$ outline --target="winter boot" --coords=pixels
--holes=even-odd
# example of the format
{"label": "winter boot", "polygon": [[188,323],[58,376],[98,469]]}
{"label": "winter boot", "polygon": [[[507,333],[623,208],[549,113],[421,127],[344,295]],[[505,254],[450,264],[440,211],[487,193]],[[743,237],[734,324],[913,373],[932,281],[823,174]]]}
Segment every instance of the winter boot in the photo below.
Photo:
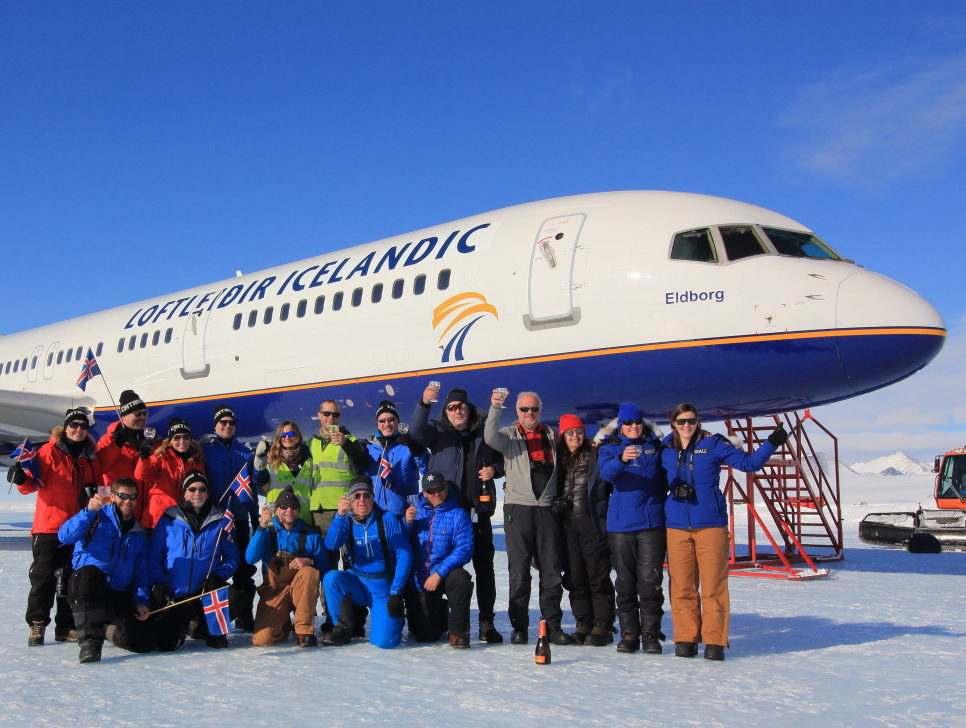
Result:
{"label": "winter boot", "polygon": [[348,644],[352,638],[352,630],[338,625],[329,632],[324,635],[322,639],[322,644],[326,646],[342,646]]}
{"label": "winter boot", "polygon": [[571,636],[575,643],[585,644],[588,636],[591,632],[593,628],[594,622],[592,618],[587,616],[576,616],[576,630]]}
{"label": "winter boot", "polygon": [[318,646],[318,641],[314,634],[297,634],[298,646],[301,648],[310,647],[314,647]]}
{"label": "winter boot", "polygon": [[235,627],[241,631],[250,633],[254,632],[254,618],[253,613],[254,597],[254,593],[242,592],[237,614],[234,620]]}
{"label": "winter boot", "polygon": [[664,652],[658,636],[650,633],[644,633],[642,636],[642,646],[643,652],[650,654],[661,654]]}
{"label": "winter boot", "polygon": [[586,638],[585,644],[592,646],[601,647],[606,646],[613,643],[614,639],[613,635],[616,631],[612,621],[602,620],[597,620],[593,622],[593,628]]}
{"label": "winter boot", "polygon": [[77,642],[77,634],[75,629],[55,627],[55,641],[60,642]]}
{"label": "winter boot", "polygon": [[723,661],[725,658],[724,648],[723,646],[707,644],[705,648],[704,657],[705,659],[717,661]]}
{"label": "winter boot", "polygon": [[339,607],[339,614],[337,624],[332,630],[324,635],[322,640],[322,644],[328,646],[342,646],[349,643],[352,639],[355,625],[355,606],[351,596],[344,596],[340,602]]}
{"label": "winter boot", "polygon": [[456,635],[451,633],[449,636],[449,640],[451,647],[459,649],[470,649],[470,642],[468,637]]}
{"label": "winter boot", "polygon": [[102,641],[98,640],[85,640],[80,642],[79,663],[83,664],[97,662],[101,662]]}
{"label": "winter boot", "polygon": [[101,650],[105,637],[108,617],[107,604],[100,602],[78,603],[73,613],[80,649],[80,655],[79,659],[81,663],[101,661]]}
{"label": "winter boot", "polygon": [[697,653],[697,644],[692,642],[677,642],[675,645],[675,656],[689,658],[695,657]]}
{"label": "winter boot", "polygon": [[489,644],[496,644],[504,642],[503,636],[495,629],[494,622],[494,615],[489,615],[485,616],[481,615],[479,623],[479,639]]}
{"label": "winter boot", "polygon": [[628,613],[621,613],[617,615],[619,620],[621,640],[618,644],[616,648],[618,652],[627,653],[632,653],[637,651],[640,647],[640,614],[636,611]]}
{"label": "winter boot", "polygon": [[369,614],[369,610],[365,607],[353,606],[353,611],[354,625],[351,636],[363,638],[366,636],[365,629],[365,624]]}
{"label": "winter boot", "polygon": [[559,622],[553,621],[547,621],[547,636],[551,643],[555,645],[570,645],[575,643],[574,639],[568,634],[562,630]]}
{"label": "winter boot", "polygon": [[205,642],[208,647],[216,649],[224,649],[230,647],[226,635],[217,635],[215,636],[209,636],[205,638]]}
{"label": "winter boot", "polygon": [[42,622],[37,621],[30,624],[30,633],[28,639],[27,646],[42,646],[44,642],[45,629],[46,625]]}

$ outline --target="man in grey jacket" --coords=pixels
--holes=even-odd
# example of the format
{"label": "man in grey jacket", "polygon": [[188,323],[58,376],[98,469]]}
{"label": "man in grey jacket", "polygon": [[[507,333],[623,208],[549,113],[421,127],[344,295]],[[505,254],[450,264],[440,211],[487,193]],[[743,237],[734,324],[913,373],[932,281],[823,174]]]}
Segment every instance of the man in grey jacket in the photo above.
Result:
{"label": "man in grey jacket", "polygon": [[509,576],[509,617],[513,629],[511,644],[524,644],[528,643],[529,607],[531,588],[530,566],[534,560],[539,573],[539,601],[542,618],[547,622],[548,637],[556,645],[572,644],[572,638],[561,629],[562,559],[559,524],[550,507],[558,493],[556,461],[557,434],[552,427],[539,424],[539,414],[542,406],[539,396],[533,392],[519,393],[516,403],[518,421],[500,429],[499,422],[506,390],[494,390],[484,432],[485,443],[504,455],[505,481],[504,524]]}

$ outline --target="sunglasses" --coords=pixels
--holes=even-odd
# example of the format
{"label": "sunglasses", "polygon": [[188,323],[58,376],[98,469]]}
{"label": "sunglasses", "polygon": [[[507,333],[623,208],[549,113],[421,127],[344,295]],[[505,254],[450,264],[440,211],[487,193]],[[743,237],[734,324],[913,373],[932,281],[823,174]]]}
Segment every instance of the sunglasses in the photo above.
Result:
{"label": "sunglasses", "polygon": [[680,425],[696,425],[698,420],[695,416],[694,418],[677,418],[674,420],[675,424]]}
{"label": "sunglasses", "polygon": [[428,488],[424,489],[424,493],[431,495],[438,495],[445,491],[447,487],[446,485],[436,486],[438,487]]}
{"label": "sunglasses", "polygon": [[520,406],[522,407],[518,407],[518,410],[523,413],[530,413],[528,412],[538,413],[542,409],[538,406],[530,407],[524,406]]}
{"label": "sunglasses", "polygon": [[295,438],[297,437],[297,433],[293,431],[290,431],[286,432],[280,433],[280,438]]}
{"label": "sunglasses", "polygon": [[464,409],[467,405],[460,403],[448,405],[444,408],[449,411],[458,411]]}
{"label": "sunglasses", "polygon": [[143,417],[147,417],[149,411],[145,410],[141,410],[131,413],[136,417],[140,418]]}
{"label": "sunglasses", "polygon": [[396,422],[396,418],[393,417],[388,419],[383,419],[377,420],[378,425],[379,424],[391,424],[395,422]]}
{"label": "sunglasses", "polygon": [[171,437],[172,442],[173,441],[183,441],[190,440],[192,436],[188,435],[176,435]]}
{"label": "sunglasses", "polygon": [[236,426],[236,421],[234,420],[224,419],[219,421],[215,424],[223,426]]}
{"label": "sunglasses", "polygon": [[353,494],[353,500],[368,499],[373,499],[373,494],[366,492],[358,492]]}
{"label": "sunglasses", "polygon": [[319,414],[323,417],[328,417],[332,418],[337,419],[341,417],[341,413],[339,412],[320,411]]}
{"label": "sunglasses", "polygon": [[67,424],[67,428],[74,429],[89,429],[89,424],[85,422],[71,422]]}
{"label": "sunglasses", "polygon": [[277,505],[275,510],[299,510],[301,506],[297,505]]}
{"label": "sunglasses", "polygon": [[631,419],[629,420],[624,420],[623,422],[624,426],[639,426],[643,425],[643,419]]}
{"label": "sunglasses", "polygon": [[201,493],[208,493],[208,488],[204,486],[199,487],[188,487],[185,492],[192,493],[196,492]]}
{"label": "sunglasses", "polygon": [[570,437],[581,435],[584,435],[585,430],[582,426],[577,428],[572,428],[565,431],[563,435]]}
{"label": "sunglasses", "polygon": [[116,496],[122,500],[130,500],[132,501],[137,500],[138,496],[136,493],[129,493],[113,492],[112,494]]}

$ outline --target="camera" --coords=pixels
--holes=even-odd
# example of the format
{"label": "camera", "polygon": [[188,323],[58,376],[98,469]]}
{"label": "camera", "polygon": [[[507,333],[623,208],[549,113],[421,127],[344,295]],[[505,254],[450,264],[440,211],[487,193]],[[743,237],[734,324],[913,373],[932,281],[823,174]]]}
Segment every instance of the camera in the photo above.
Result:
{"label": "camera", "polygon": [[552,513],[557,516],[562,516],[569,512],[573,509],[573,502],[567,498],[561,496],[554,499],[550,507]]}
{"label": "camera", "polygon": [[694,487],[686,483],[680,483],[673,488],[673,495],[678,498],[684,500],[688,500],[694,497],[695,493]]}

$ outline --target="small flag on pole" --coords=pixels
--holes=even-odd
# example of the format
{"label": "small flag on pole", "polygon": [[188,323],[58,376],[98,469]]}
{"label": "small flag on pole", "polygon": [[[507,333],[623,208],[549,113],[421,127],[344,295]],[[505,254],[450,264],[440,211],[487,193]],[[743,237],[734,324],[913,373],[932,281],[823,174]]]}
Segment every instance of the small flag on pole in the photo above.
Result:
{"label": "small flag on pole", "polygon": [[203,595],[201,598],[210,636],[228,635],[229,631],[229,612],[228,587],[226,586]]}
{"label": "small flag on pole", "polygon": [[388,486],[388,482],[392,469],[391,464],[385,456],[385,454],[383,454],[380,459],[379,464],[379,476],[383,481],[384,485]]}
{"label": "small flag on pole", "polygon": [[224,520],[223,527],[228,536],[229,540],[234,541],[234,537],[235,521],[233,514],[227,506],[224,511]]}
{"label": "small flag on pole", "polygon": [[78,379],[76,383],[78,387],[85,391],[88,381],[102,374],[92,351],[89,347],[86,356],[83,362],[82,369]]}
{"label": "small flag on pole", "polygon": [[240,470],[229,487],[232,493],[243,503],[255,504],[255,500],[251,488],[251,479],[250,464],[246,463]]}
{"label": "small flag on pole", "polygon": [[11,457],[15,461],[19,462],[24,471],[36,480],[42,486],[43,484],[40,478],[40,471],[39,462],[37,458],[37,451],[33,446],[29,439],[25,438],[23,442],[14,450]]}

